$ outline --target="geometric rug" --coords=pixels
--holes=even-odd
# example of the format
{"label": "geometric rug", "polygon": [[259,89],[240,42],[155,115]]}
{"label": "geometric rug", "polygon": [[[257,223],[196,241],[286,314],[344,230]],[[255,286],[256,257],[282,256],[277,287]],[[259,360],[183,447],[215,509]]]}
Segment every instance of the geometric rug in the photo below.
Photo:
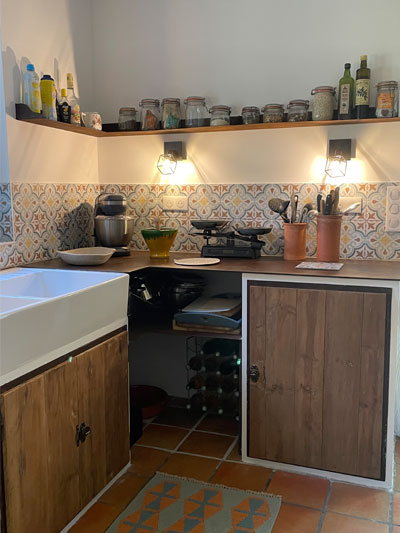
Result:
{"label": "geometric rug", "polygon": [[157,473],[153,477],[128,505],[107,530],[106,533],[153,533],[157,532],[168,533],[270,533],[277,517],[281,502],[281,498],[273,495],[225,487],[165,474]]}

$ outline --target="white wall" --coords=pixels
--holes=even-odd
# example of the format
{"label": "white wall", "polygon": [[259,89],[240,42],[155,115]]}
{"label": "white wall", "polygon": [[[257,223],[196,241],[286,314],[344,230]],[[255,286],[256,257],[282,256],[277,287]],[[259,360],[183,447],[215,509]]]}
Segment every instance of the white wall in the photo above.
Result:
{"label": "white wall", "polygon": [[376,181],[400,181],[400,167],[398,161],[398,155],[400,144],[400,122],[390,124],[382,123],[359,125],[339,125],[328,127],[313,127],[285,129],[238,131],[222,133],[207,133],[103,138],[99,138],[99,181],[105,183],[141,183],[158,182],[160,175],[156,168],[158,156],[163,152],[163,141],[181,140],[186,143],[188,160],[193,164],[187,175],[180,176],[184,182],[237,183],[322,182],[324,175],[328,138],[350,138],[355,140],[356,150],[356,158],[349,162],[345,182]]}
{"label": "white wall", "polygon": [[8,144],[10,172],[10,182],[98,182],[98,164],[96,139],[21,123],[15,120],[15,103],[21,101],[21,77],[25,71],[27,63],[32,62],[40,76],[45,73],[53,76],[59,88],[66,87],[66,72],[73,72],[77,92],[83,109],[90,108],[93,88],[93,74],[92,23],[91,0],[34,0],[1,0],[0,21],[2,32],[2,52],[5,88],[5,103],[7,115]]}
{"label": "white wall", "polygon": [[345,62],[351,62],[353,75],[359,64],[359,54],[368,54],[373,84],[381,80],[400,79],[400,41],[399,34],[400,0],[337,0],[333,3],[325,0],[246,0],[167,0],[97,0],[93,3],[94,35],[94,90],[95,106],[107,122],[117,121],[119,106],[138,105],[140,99],[146,97],[186,97],[190,95],[205,95],[210,104],[220,103],[233,105],[233,114],[239,114],[243,105],[262,105],[273,102],[286,103],[293,98],[310,98],[310,90],[317,85],[337,85]]}
{"label": "white wall", "polygon": [[[2,65],[2,59],[0,55],[0,183],[8,183],[9,181],[8,151],[7,140],[7,135],[5,115],[4,92],[3,72]],[[1,43],[1,32],[0,34],[0,45]]]}

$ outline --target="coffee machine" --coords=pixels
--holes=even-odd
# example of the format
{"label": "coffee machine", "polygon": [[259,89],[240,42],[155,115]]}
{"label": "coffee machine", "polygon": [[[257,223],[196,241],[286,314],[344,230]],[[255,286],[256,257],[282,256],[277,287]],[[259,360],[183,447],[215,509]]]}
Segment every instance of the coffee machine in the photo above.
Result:
{"label": "coffee machine", "polygon": [[130,255],[129,244],[131,240],[134,228],[134,218],[126,214],[127,204],[127,200],[125,196],[121,194],[101,193],[95,200],[94,216],[95,228],[95,240],[97,245],[114,248],[116,249],[114,256],[126,256]]}

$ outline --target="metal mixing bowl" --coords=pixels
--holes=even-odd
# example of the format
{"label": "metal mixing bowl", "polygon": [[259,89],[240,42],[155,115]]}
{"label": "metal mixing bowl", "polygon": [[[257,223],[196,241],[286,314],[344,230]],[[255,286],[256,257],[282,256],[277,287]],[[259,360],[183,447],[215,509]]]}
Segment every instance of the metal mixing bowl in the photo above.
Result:
{"label": "metal mixing bowl", "polygon": [[127,246],[131,240],[134,228],[134,217],[122,215],[110,216],[99,215],[95,217],[95,230],[97,239],[105,246],[110,247]]}

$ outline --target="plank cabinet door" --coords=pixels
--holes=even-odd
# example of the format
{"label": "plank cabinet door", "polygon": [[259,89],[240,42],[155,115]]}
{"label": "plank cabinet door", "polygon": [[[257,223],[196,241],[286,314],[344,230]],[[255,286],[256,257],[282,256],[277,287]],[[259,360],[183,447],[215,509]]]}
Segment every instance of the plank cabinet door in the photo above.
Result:
{"label": "plank cabinet door", "polygon": [[80,491],[81,507],[85,506],[129,461],[128,383],[128,358],[127,335],[125,331],[77,356],[77,367],[79,398],[79,420],[90,427],[90,433],[85,441],[79,446],[80,476]]}
{"label": "plank cabinet door", "polygon": [[78,452],[75,442],[75,428],[78,421],[78,409],[75,362],[73,361],[58,366],[1,395],[4,420],[4,433],[3,442],[7,527],[8,533],[19,533],[25,531],[59,532],[79,511],[79,461]]}
{"label": "plank cabinet door", "polygon": [[248,359],[249,371],[254,364],[260,373],[257,381],[249,380],[249,411],[248,442],[249,456],[270,460],[378,479],[382,479],[383,436],[385,351],[386,293],[343,291],[332,289],[292,288],[255,284],[249,287]]}

